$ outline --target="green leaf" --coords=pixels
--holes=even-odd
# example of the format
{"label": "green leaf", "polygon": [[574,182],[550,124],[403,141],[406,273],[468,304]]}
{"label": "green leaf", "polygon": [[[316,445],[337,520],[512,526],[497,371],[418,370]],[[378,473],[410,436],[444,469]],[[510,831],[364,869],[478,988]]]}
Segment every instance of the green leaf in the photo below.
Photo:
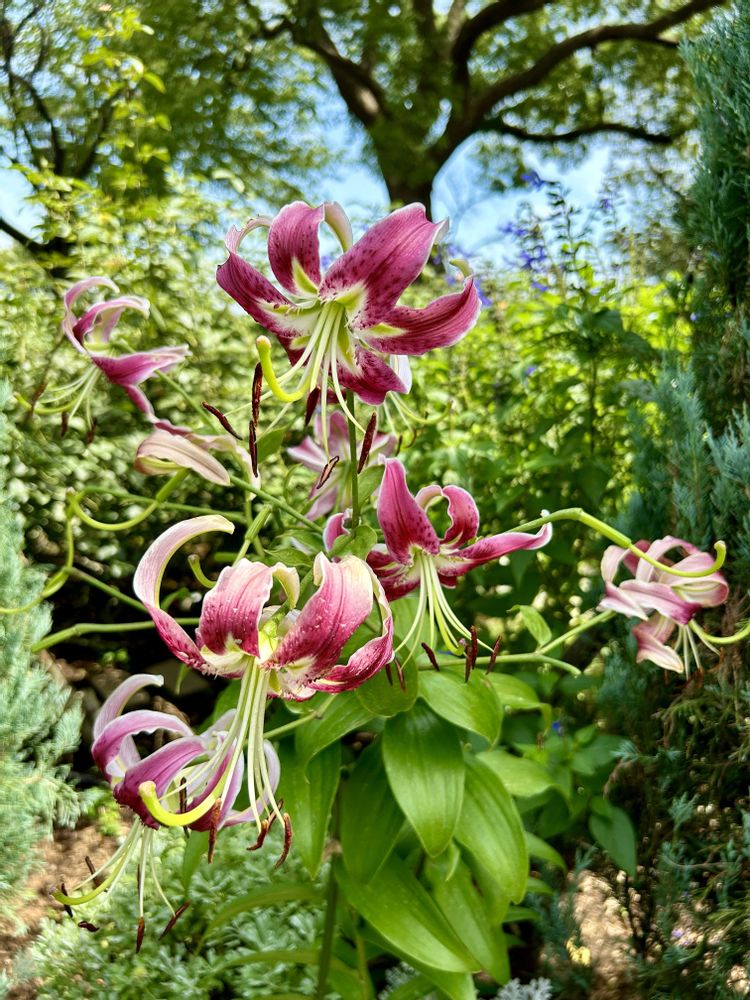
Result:
{"label": "green leaf", "polygon": [[345,692],[337,695],[323,717],[307,723],[298,730],[296,736],[296,749],[303,769],[314,756],[349,732],[361,728],[373,716],[361,703],[354,692]]}
{"label": "green leaf", "polygon": [[320,865],[334,797],[339,783],[341,760],[341,747],[339,743],[332,744],[319,753],[309,762],[302,761],[289,742],[280,747],[281,773],[280,791],[284,798],[285,808],[293,819],[293,833],[295,849],[312,878],[316,878]]}
{"label": "green leaf", "polygon": [[621,750],[625,741],[624,737],[610,734],[600,733],[584,747],[575,751],[572,757],[571,764],[572,769],[578,773],[589,776],[605,768],[609,769],[614,765],[617,752]]}
{"label": "green leaf", "polygon": [[545,861],[559,868],[564,871],[567,871],[567,866],[561,855],[550,845],[538,836],[526,831],[525,837],[529,855],[537,859]]}
{"label": "green leaf", "polygon": [[518,902],[523,898],[528,874],[528,858],[524,831],[518,811],[509,793],[496,773],[478,758],[466,755],[466,783],[463,806],[455,833],[456,838],[499,883],[512,901]]}
{"label": "green leaf", "polygon": [[381,670],[356,690],[356,696],[365,708],[374,716],[389,717],[410,709],[416,700],[420,681],[418,669],[414,658],[410,658],[403,667],[403,688],[395,669],[391,667],[391,682],[385,670]]}
{"label": "green leaf", "polygon": [[157,91],[162,94],[166,94],[166,88],[162,79],[156,74],[150,71],[143,72],[143,80],[149,83]]}
{"label": "green leaf", "polygon": [[537,795],[551,788],[559,787],[556,782],[540,763],[523,757],[519,757],[498,749],[482,753],[478,756],[482,762],[491,767],[500,778],[511,795],[518,798],[524,798]]}
{"label": "green leaf", "polygon": [[207,853],[208,847],[208,832],[191,831],[184,848],[180,875],[184,894],[188,895],[191,882],[203,855]]}
{"label": "green leaf", "polygon": [[[504,935],[499,926],[494,926],[484,901],[474,884],[470,870],[460,861],[449,878],[445,878],[438,865],[428,862],[427,873],[432,882],[432,895],[457,936],[473,954],[482,969],[489,971],[497,982],[505,982],[509,977],[509,964]],[[430,864],[432,864],[435,878],[431,877]]]}
{"label": "green leaf", "polygon": [[378,535],[373,528],[365,524],[360,524],[354,531],[338,536],[335,540],[331,549],[331,554],[335,556],[341,556],[345,554],[352,554],[364,560],[378,541]]}
{"label": "green leaf", "polygon": [[551,631],[544,619],[537,609],[529,605],[519,605],[517,609],[520,613],[523,619],[525,627],[531,634],[537,642],[537,646],[541,646],[548,642],[552,637]]}
{"label": "green leaf", "polygon": [[383,756],[389,782],[398,803],[413,827],[428,854],[434,857],[444,851],[453,835],[461,809],[464,787],[465,766],[458,734],[454,728],[436,715],[423,702],[417,702],[409,713],[402,713],[388,720],[383,735]]}
{"label": "green leaf", "polygon": [[488,675],[501,707],[507,711],[524,711],[537,710],[541,712],[548,727],[551,723],[552,713],[550,704],[541,702],[533,688],[515,676],[493,672]]}
{"label": "green leaf", "polygon": [[336,876],[348,901],[373,927],[383,938],[406,956],[431,968],[451,972],[471,972],[476,962],[455,935],[426,890],[402,860],[392,854],[380,869],[377,879],[367,884],[359,882],[349,875],[341,863],[336,863]]}
{"label": "green leaf", "polygon": [[[390,853],[404,822],[404,816],[393,795],[387,779],[382,758],[380,741],[376,741],[360,755],[342,791],[340,818],[340,839],[344,863],[349,873],[358,881],[367,882],[375,875]],[[372,822],[362,822],[367,815],[377,819]]]}
{"label": "green leaf", "polygon": [[322,900],[322,894],[320,890],[312,886],[302,884],[298,882],[285,882],[269,886],[261,891],[254,891],[252,895],[235,898],[228,904],[220,908],[208,925],[203,935],[203,941],[215,930],[230,922],[238,915],[255,909],[274,906],[293,901],[313,903]]}
{"label": "green leaf", "polygon": [[485,675],[477,671],[471,673],[468,683],[456,674],[445,671],[439,672],[423,672],[420,681],[420,695],[435,713],[452,723],[482,736],[492,744],[498,740],[502,721],[502,710],[491,684]]}
{"label": "green leaf", "polygon": [[379,487],[385,470],[385,466],[377,464],[364,469],[358,480],[359,494],[361,499],[369,498]]}
{"label": "green leaf", "polygon": [[589,820],[589,828],[594,838],[605,850],[616,864],[632,878],[636,876],[637,856],[637,846],[635,830],[627,813],[602,797],[592,799],[591,806],[592,811]]}
{"label": "green leaf", "polygon": [[257,442],[258,462],[261,463],[276,454],[280,449],[285,438],[286,430],[282,428],[272,430],[260,436]]}

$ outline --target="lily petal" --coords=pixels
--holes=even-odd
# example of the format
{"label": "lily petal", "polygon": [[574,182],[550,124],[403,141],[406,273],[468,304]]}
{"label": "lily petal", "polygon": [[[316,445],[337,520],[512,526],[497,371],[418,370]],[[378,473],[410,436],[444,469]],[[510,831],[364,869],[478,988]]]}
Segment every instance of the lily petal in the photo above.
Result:
{"label": "lily petal", "polygon": [[[258,798],[255,804],[255,808],[249,807],[241,811],[230,811],[220,822],[221,827],[228,827],[242,823],[254,821],[257,816],[262,815],[264,808],[270,804],[270,797],[268,788],[266,788],[262,797]],[[263,748],[267,766],[271,793],[275,793],[279,783],[281,770],[278,755],[270,742],[264,741]]]}
{"label": "lily petal", "polygon": [[[351,555],[346,556],[338,562],[330,562],[323,553],[318,553],[314,563],[314,582],[319,588],[306,603],[295,621],[266,664],[271,667],[302,669],[307,683],[316,679],[335,664],[345,644],[369,616],[373,603],[373,588],[371,572],[363,561]],[[279,679],[284,686],[284,676]]]}
{"label": "lily petal", "polygon": [[685,673],[685,665],[675,650],[665,644],[675,627],[673,623],[659,615],[655,620],[641,623],[633,629],[633,634],[637,641],[638,647],[636,662],[650,661],[661,667],[681,674]]}
{"label": "lily petal", "polygon": [[136,452],[135,468],[142,473],[148,475],[159,475],[177,468],[190,469],[210,482],[226,486],[230,484],[230,478],[223,466],[202,447],[192,441],[189,437],[170,433],[163,429],[157,429],[140,444]]}
{"label": "lily petal", "polygon": [[388,317],[374,330],[362,331],[361,336],[371,347],[382,352],[406,355],[420,355],[437,348],[446,348],[456,343],[473,327],[481,308],[481,302],[473,279],[468,278],[461,292],[443,296],[423,308],[400,306],[394,308]]}
{"label": "lily petal", "polygon": [[416,546],[433,555],[438,555],[440,544],[437,534],[425,512],[408,490],[404,466],[398,459],[386,459],[385,464],[385,471],[378,499],[377,514],[387,548],[394,560],[405,565],[410,565],[412,561],[412,548]]}
{"label": "lily petal", "polygon": [[144,782],[153,781],[156,787],[156,795],[161,796],[184,767],[197,757],[203,756],[205,752],[201,739],[191,733],[163,746],[146,757],[139,763],[127,771],[122,781],[114,786],[113,793],[117,801],[134,810],[145,824],[153,828],[160,827],[139,795],[139,788]]}
{"label": "lily petal", "polygon": [[[164,677],[160,675],[136,674],[123,681],[110,695],[102,705],[95,719],[93,727],[93,737],[95,742],[109,723],[119,716],[127,703],[136,692],[150,685],[161,687],[164,683]],[[118,755],[122,761],[125,768],[133,765],[141,759],[131,735],[125,736],[120,744]]]}
{"label": "lily petal", "polygon": [[118,357],[111,357],[89,354],[90,359],[104,374],[110,382],[124,388],[137,408],[150,417],[154,416],[153,408],[144,393],[137,386],[158,371],[168,371],[184,359],[189,350],[186,344],[173,347],[160,347],[148,352],[138,352]]}
{"label": "lily petal", "polygon": [[199,644],[220,655],[225,653],[230,636],[245,653],[259,657],[258,623],[264,606],[269,599],[273,583],[272,569],[262,563],[255,563],[243,558],[234,565],[223,569],[216,584],[204,598],[197,638]]}
{"label": "lily petal", "polygon": [[457,486],[450,485],[442,488],[442,492],[448,501],[448,514],[451,523],[440,543],[444,545],[448,544],[459,546],[468,542],[477,536],[480,522],[478,508],[470,493],[462,488]]}
{"label": "lily petal", "polygon": [[122,741],[136,734],[151,733],[160,730],[177,733],[181,736],[192,736],[192,730],[181,719],[167,713],[150,710],[136,710],[117,717],[106,724],[93,743],[91,751],[94,760],[104,775],[109,779],[112,775],[111,766],[119,754]]}
{"label": "lily petal", "polygon": [[356,330],[365,330],[382,322],[387,322],[391,311],[403,292],[422,272],[434,244],[447,230],[447,222],[431,223],[426,217],[424,207],[419,204],[412,204],[396,211],[370,228],[355,244],[331,265],[320,286],[319,296],[322,301],[344,300],[348,309],[350,326]]}
{"label": "lily petal", "polygon": [[315,295],[321,280],[320,257],[318,230],[325,217],[325,206],[321,205],[314,208],[301,201],[297,201],[285,206],[275,217],[270,227],[268,237],[268,257],[274,274],[282,286],[292,295],[301,296]]}
{"label": "lily petal", "polygon": [[538,533],[532,534],[521,532],[506,532],[484,538],[463,549],[455,556],[451,555],[442,556],[436,561],[439,580],[448,584],[477,566],[497,559],[516,550],[532,550],[540,548],[547,544],[552,536],[552,524],[544,524]]}
{"label": "lily petal", "polygon": [[701,608],[701,604],[684,599],[670,586],[652,581],[647,582],[635,579],[623,581],[618,588],[621,594],[633,599],[644,608],[657,611],[666,617],[679,624],[687,624]]}
{"label": "lily petal", "polygon": [[409,387],[392,367],[371,351],[356,346],[354,360],[344,358],[339,354],[337,371],[340,384],[345,388],[353,390],[363,402],[376,406],[382,404],[388,392],[407,393]]}
{"label": "lily petal", "polygon": [[605,597],[598,603],[597,610],[611,610],[632,617],[637,617],[645,621],[648,616],[646,611],[634,596],[629,596],[618,587],[609,582],[605,582]]}

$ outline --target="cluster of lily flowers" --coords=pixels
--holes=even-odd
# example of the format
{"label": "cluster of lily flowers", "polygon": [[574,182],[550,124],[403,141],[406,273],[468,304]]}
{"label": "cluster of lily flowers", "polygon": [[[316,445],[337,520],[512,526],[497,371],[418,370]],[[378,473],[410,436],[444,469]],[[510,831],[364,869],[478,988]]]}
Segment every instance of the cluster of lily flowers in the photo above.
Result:
{"label": "cluster of lily flowers", "polygon": [[[138,860],[138,949],[145,933],[144,888],[148,877],[171,912],[165,934],[188,904],[173,908],[159,883],[153,838],[162,827],[209,832],[209,861],[220,829],[249,822],[256,831],[250,850],[260,848],[275,821],[284,832],[282,862],[293,838],[291,820],[276,797],[281,772],[276,751],[264,737],[264,715],[269,698],[303,701],[317,693],[353,690],[382,669],[416,656],[420,642],[433,666],[437,649],[476,660],[477,634],[456,616],[446,595],[469,570],[517,551],[541,549],[551,538],[551,525],[544,522],[537,532],[508,531],[479,539],[479,512],[471,495],[460,486],[431,484],[411,493],[393,434],[377,433],[375,418],[363,428],[352,411],[352,393],[374,409],[410,390],[409,357],[456,343],[475,324],[481,305],[475,280],[461,261],[462,287],[419,308],[400,304],[402,294],[421,274],[447,224],[430,222],[420,204],[394,211],[354,243],[350,223],[338,204],[311,206],[296,201],[271,218],[258,217],[227,235],[228,258],[217,270],[218,283],[285,350],[290,366],[278,377],[273,365],[269,338],[260,336],[247,447],[222,413],[204,403],[222,424],[222,434],[202,435],[158,417],[141,386],[153,375],[169,371],[188,354],[185,345],[114,355],[112,334],[126,309],[148,315],[146,300],[122,295],[108,278],[87,278],[65,295],[63,330],[77,352],[87,358],[87,372],[56,396],[48,412],[64,412],[61,400],[78,395],[67,407],[74,413],[99,374],[124,390],[153,427],[136,452],[136,468],[149,475],[189,470],[220,486],[231,480],[216,452],[237,460],[255,488],[260,483],[256,437],[263,380],[287,408],[306,398],[306,423],[316,411],[313,434],[287,453],[315,474],[310,517],[328,517],[323,533],[325,550],[314,557],[311,595],[293,567],[240,557],[206,590],[195,635],[189,634],[162,605],[161,586],[168,563],[182,547],[206,532],[233,532],[233,524],[221,515],[197,516],[172,525],[151,544],[137,567],[133,588],[170,652],[181,662],[209,677],[240,679],[238,704],[198,735],[176,715],[144,709],[123,712],[134,693],[163,679],[143,673],[127,679],[104,703],[96,721],[92,754],[120,802],[138,818],[115,855],[69,894],[63,885],[55,897],[67,908],[91,902],[118,884],[133,857]],[[688,627],[698,610],[724,602],[728,587],[708,556],[676,538],[630,548],[609,548],[601,565],[607,589],[601,607],[637,618],[638,657],[681,672],[700,635]],[[363,432],[357,470],[377,460],[384,465],[376,512],[383,540],[365,558],[333,555],[336,540],[351,530],[353,429]],[[258,228],[267,229],[269,263],[280,289],[238,255],[243,238]],[[416,591],[414,623],[396,646],[391,603]],[[320,263],[319,228],[326,222],[343,250],[325,271]],[[133,738],[160,731],[169,741],[142,758]],[[116,294],[76,315],[79,298],[96,287]],[[441,537],[430,519],[430,508],[445,502],[449,525]],[[675,546],[688,554],[671,568],[659,560]],[[634,578],[613,584],[621,564]],[[347,658],[342,652],[354,637],[360,644]],[[677,629],[676,646],[666,644]]]}

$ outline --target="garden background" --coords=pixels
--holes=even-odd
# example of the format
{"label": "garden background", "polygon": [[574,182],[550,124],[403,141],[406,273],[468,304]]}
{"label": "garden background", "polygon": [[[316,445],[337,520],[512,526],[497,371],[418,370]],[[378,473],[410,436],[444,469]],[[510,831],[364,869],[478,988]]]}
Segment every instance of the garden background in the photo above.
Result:
{"label": "garden background", "polygon": [[[281,729],[282,794],[295,808],[295,846],[278,872],[274,850],[248,854],[243,829],[222,831],[212,864],[206,862],[208,834],[169,837],[158,862],[167,892],[192,903],[169,936],[148,935],[135,955],[134,871],[97,916],[96,934],[69,920],[47,892],[83,876],[86,852],[102,863],[127,827],[90,758],[94,717],[117,683],[134,672],[162,673],[167,683],[148,703],[200,726],[234,703],[236,688],[179,670],[152,627],[128,630],[132,573],[147,546],[183,510],[238,509],[239,497],[192,476],[144,522],[140,498],[160,488],[132,465],[147,426],[118,387],[103,384],[73,413],[35,404],[70,375],[74,351],[60,333],[64,290],[95,273],[152,303],[138,346],[187,342],[191,361],[149,390],[157,409],[179,423],[203,400],[225,412],[250,398],[258,328],[215,284],[227,228],[292,201],[341,200],[360,232],[393,207],[417,201],[454,227],[419,279],[419,302],[452,291],[452,258],[468,258],[482,292],[480,321],[456,346],[414,359],[411,405],[421,418],[399,431],[410,484],[457,483],[474,494],[486,532],[502,531],[561,508],[584,508],[636,540],[673,534],[705,549],[724,539],[730,599],[701,620],[708,632],[730,636],[744,625],[750,581],[750,324],[747,317],[750,202],[750,4],[619,2],[367,3],[106,3],[6,0],[0,13],[1,405],[0,606],[0,634],[1,997],[357,998],[736,997],[749,992],[750,686],[743,643],[703,654],[702,668],[683,676],[640,661],[625,620],[612,618],[569,638],[563,658],[581,673],[551,669],[534,656],[597,614],[605,540],[575,520],[559,522],[549,546],[480,567],[449,596],[457,615],[500,644],[508,664],[447,697],[427,670],[389,686],[381,675],[340,699],[347,708],[295,728],[305,704],[273,704],[267,727]],[[396,734],[433,784],[449,783],[451,743],[494,755],[490,776],[466,774],[520,818],[526,868],[513,900],[476,872],[433,816],[441,849],[431,849],[404,801]],[[272,497],[307,496],[312,477],[286,456],[305,434],[301,420],[259,436],[264,485]],[[260,550],[304,563],[305,532],[271,504],[258,524]],[[488,826],[480,844],[457,826],[461,849],[503,870],[503,832]],[[185,560],[169,570],[177,609],[188,615],[198,596]],[[472,951],[474,966],[455,959],[456,937]],[[125,530],[99,530],[95,521],[134,523]]]}

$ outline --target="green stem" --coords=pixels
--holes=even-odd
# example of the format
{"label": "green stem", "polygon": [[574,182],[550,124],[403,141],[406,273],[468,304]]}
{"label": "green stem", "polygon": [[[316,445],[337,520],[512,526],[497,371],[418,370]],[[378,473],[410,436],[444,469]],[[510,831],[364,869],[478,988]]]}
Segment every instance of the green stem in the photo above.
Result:
{"label": "green stem", "polygon": [[[174,510],[197,515],[211,515],[219,514],[237,523],[245,523],[245,517],[233,511],[218,510],[199,506],[167,501],[163,501],[158,505],[167,510]],[[116,498],[138,503],[155,503],[150,498],[107,487],[87,487],[85,494],[105,494]],[[108,530],[110,525],[101,522]]]}
{"label": "green stem", "polygon": [[293,721],[271,730],[264,733],[264,739],[276,738],[296,729],[302,725],[314,720],[321,719],[334,700],[335,695],[330,695],[326,701],[322,702],[319,708]]}
{"label": "green stem", "polygon": [[723,645],[730,645],[740,641],[750,636],[750,622],[731,636],[723,636],[717,637],[705,632],[694,620],[690,622],[690,629],[704,641],[710,644]]}
{"label": "green stem", "polygon": [[159,376],[175,391],[179,394],[196,413],[200,417],[202,422],[213,431],[215,431],[215,426],[205,410],[172,378],[163,372],[158,372]]}
{"label": "green stem", "polygon": [[230,473],[230,478],[231,482],[258,497],[268,503],[282,510],[306,526],[315,530],[319,530],[319,526],[315,522],[311,520],[284,501],[277,498],[257,487],[253,486],[250,482]]}
{"label": "green stem", "polygon": [[[349,436],[351,483],[352,512],[351,517],[351,531],[356,530],[360,519],[360,508],[357,467],[358,463],[355,421],[347,417]],[[355,415],[355,398],[352,390],[347,390],[347,405],[353,416]]]}
{"label": "green stem", "polygon": [[[142,622],[118,623],[111,624],[89,623],[80,623],[47,636],[31,647],[31,652],[36,653],[60,642],[83,635],[94,633],[109,633],[128,632],[144,630],[155,627],[153,621],[149,620]],[[174,620],[183,625],[193,625],[198,624],[199,618],[181,618]]]}
{"label": "green stem", "polygon": [[[503,663],[543,663],[557,667],[575,676],[580,675],[581,671],[573,665],[561,660],[553,658],[539,652],[519,654],[502,654],[497,656],[495,662],[496,666]],[[444,666],[458,666],[463,667],[463,659],[459,657],[450,657],[438,655],[436,658],[439,665]],[[477,666],[489,664],[491,656],[477,657],[476,662]]]}
{"label": "green stem", "polygon": [[338,892],[338,887],[335,876],[333,859],[330,864],[326,894],[326,905],[323,935],[319,957],[316,1000],[325,1000],[331,961],[336,919],[336,911]]}
{"label": "green stem", "polygon": [[579,624],[563,634],[540,647],[537,651],[539,653],[547,653],[561,645],[563,645],[571,639],[593,627],[608,620],[615,615],[613,611],[605,611]]}
{"label": "green stem", "polygon": [[117,588],[102,582],[92,575],[75,567],[69,567],[65,571],[67,575],[86,582],[97,588],[120,601],[144,613],[145,609],[141,603],[135,599],[125,594]]}
{"label": "green stem", "polygon": [[627,549],[636,556],[656,568],[681,578],[694,579],[708,576],[721,569],[726,557],[726,544],[720,540],[714,544],[716,555],[713,565],[704,570],[691,572],[677,570],[673,567],[656,560],[639,548],[624,534],[580,508],[563,509],[517,526],[511,530],[525,532],[540,528],[546,524],[564,520],[572,520],[586,525],[618,545]]}

